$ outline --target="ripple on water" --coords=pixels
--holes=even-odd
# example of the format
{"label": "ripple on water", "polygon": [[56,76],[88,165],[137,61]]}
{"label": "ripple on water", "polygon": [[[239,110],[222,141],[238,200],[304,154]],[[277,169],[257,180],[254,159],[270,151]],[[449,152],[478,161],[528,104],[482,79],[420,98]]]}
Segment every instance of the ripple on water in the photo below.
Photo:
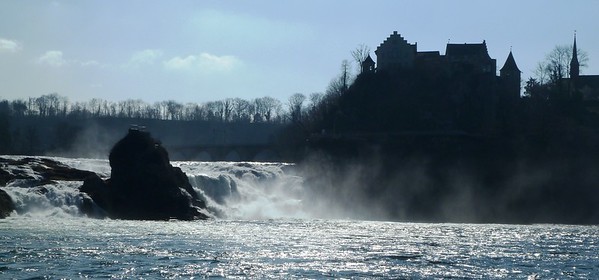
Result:
{"label": "ripple on water", "polygon": [[37,277],[68,278],[92,277],[139,278],[207,277],[274,278],[479,278],[495,279],[518,278],[540,279],[569,277],[599,279],[599,227],[540,225],[523,226],[489,225],[419,224],[349,221],[295,220],[176,222],[148,222],[54,218],[38,220],[22,217],[5,219],[0,225],[0,278],[33,278]]}

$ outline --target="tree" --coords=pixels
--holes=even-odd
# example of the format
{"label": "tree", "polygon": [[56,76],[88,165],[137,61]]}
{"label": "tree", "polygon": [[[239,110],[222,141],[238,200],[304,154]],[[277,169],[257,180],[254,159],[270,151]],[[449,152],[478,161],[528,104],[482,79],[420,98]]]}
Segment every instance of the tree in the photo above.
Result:
{"label": "tree", "polygon": [[296,93],[289,97],[289,110],[291,118],[291,121],[295,123],[301,122],[302,116],[302,111],[303,103],[306,99],[305,95],[301,93]]}
{"label": "tree", "polygon": [[311,111],[315,110],[317,107],[322,101],[324,97],[324,94],[318,92],[314,92],[309,95],[309,100],[310,102],[309,107]]}
{"label": "tree", "polygon": [[[572,55],[573,45],[557,45],[551,52],[547,54],[544,61],[540,62],[535,70],[535,80],[543,84],[546,81],[554,84],[563,78],[569,78],[570,72],[570,63],[572,59]],[[588,65],[588,54],[583,50],[577,48],[578,60],[581,69]]]}
{"label": "tree", "polygon": [[329,84],[326,91],[327,95],[333,95],[340,96],[345,93],[348,89],[350,84],[351,84],[351,80],[352,76],[349,62],[347,60],[343,60],[341,66],[341,71],[338,77],[333,79]]}
{"label": "tree", "polygon": [[544,84],[548,82],[548,75],[547,66],[546,66],[544,61],[538,63],[534,71],[534,78],[530,77],[536,82],[542,84]]}
{"label": "tree", "polygon": [[180,120],[182,117],[183,105],[173,100],[169,100],[165,102],[165,104],[166,110],[168,114],[168,119],[171,120]]}
{"label": "tree", "polygon": [[550,91],[547,84],[542,83],[531,77],[526,83],[524,87],[524,96],[526,97],[535,99],[540,100],[546,100],[550,98]]}
{"label": "tree", "polygon": [[212,121],[223,121],[223,115],[224,111],[223,107],[223,102],[221,101],[212,101],[205,103],[205,104],[207,111],[207,120]]}
{"label": "tree", "polygon": [[361,66],[363,61],[364,62],[369,55],[370,51],[370,49],[367,45],[363,44],[360,44],[355,50],[351,51],[351,54],[354,59],[355,63],[356,61],[357,66],[360,70],[358,71],[361,71]]}
{"label": "tree", "polygon": [[251,107],[251,103],[249,101],[239,98],[234,98],[236,99],[232,99],[232,121],[239,122],[249,122],[251,119],[251,115],[250,111]]}
{"label": "tree", "polygon": [[262,122],[260,121],[270,122],[274,120],[278,115],[282,109],[282,105],[280,101],[271,97],[261,97],[263,98],[258,98],[254,100],[255,112],[254,117],[254,122]]}
{"label": "tree", "polygon": [[[3,154],[7,154],[12,152],[12,143],[10,127],[10,120],[8,112],[6,112],[2,111],[1,113],[0,111],[0,153]],[[8,104],[8,101],[5,102]]]}
{"label": "tree", "polygon": [[89,106],[89,112],[95,117],[99,117],[101,113],[102,109],[102,100],[97,98],[93,98],[88,102]]}
{"label": "tree", "polygon": [[228,98],[224,100],[223,101],[223,121],[228,122],[230,122],[232,118],[233,105],[234,101],[232,98]]}
{"label": "tree", "polygon": [[15,100],[11,102],[12,104],[12,106],[15,116],[19,116],[20,117],[24,116],[27,110],[27,103],[23,100]]}

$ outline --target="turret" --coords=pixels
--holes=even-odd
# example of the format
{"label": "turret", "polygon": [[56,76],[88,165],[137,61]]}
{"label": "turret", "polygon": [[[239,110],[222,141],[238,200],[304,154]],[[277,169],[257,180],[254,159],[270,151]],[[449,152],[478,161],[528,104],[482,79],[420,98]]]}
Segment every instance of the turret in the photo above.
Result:
{"label": "turret", "polygon": [[511,50],[503,66],[500,70],[500,76],[502,83],[504,87],[505,93],[510,100],[512,100],[520,98],[521,73],[516,63]]}
{"label": "turret", "polygon": [[373,59],[372,59],[370,55],[368,55],[366,59],[361,63],[361,73],[363,73],[374,72],[375,68],[375,63]]}

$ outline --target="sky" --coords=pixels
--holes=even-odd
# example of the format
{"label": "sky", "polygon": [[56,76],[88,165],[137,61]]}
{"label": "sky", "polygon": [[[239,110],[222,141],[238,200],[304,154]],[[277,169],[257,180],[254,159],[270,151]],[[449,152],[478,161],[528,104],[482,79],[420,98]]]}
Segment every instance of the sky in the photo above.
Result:
{"label": "sky", "polygon": [[185,1],[132,0],[126,1],[33,1],[1,0],[0,5],[0,99],[25,99],[53,93],[68,97],[72,101],[87,101],[95,97],[113,101],[140,99],[150,103],[167,100],[199,103],[230,98],[252,99],[269,95],[284,102],[294,93],[324,92],[332,79],[339,75],[342,60],[352,60],[351,52],[361,44],[368,46],[375,61],[374,51],[393,31],[397,31],[410,43],[417,43],[418,51],[438,50],[443,54],[447,43],[479,43],[486,40],[490,57],[497,59],[498,72],[511,50],[525,80],[531,76],[537,64],[557,45],[571,44],[576,29],[578,47],[588,53],[588,67],[581,70],[582,74],[599,74],[599,1],[520,0],[484,1],[477,0],[377,1],[327,0]]}

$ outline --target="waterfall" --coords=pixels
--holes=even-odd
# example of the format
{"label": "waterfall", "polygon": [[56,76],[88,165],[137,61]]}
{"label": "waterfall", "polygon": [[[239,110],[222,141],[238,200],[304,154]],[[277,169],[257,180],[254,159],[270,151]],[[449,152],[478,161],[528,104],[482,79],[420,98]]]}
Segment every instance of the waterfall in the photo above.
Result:
{"label": "waterfall", "polygon": [[[230,219],[307,218],[302,199],[304,195],[302,178],[292,174],[293,165],[284,163],[222,162],[174,161],[173,165],[181,168],[187,175],[194,189],[206,202],[207,207],[217,218]],[[17,215],[76,216],[82,216],[80,209],[83,203],[85,194],[80,193],[78,189],[81,185],[82,181],[63,181],[39,182],[40,175],[27,166],[2,166],[10,173],[13,168],[25,169],[30,179],[19,179],[13,181],[1,189],[6,191],[15,203]],[[109,176],[110,168],[107,160],[53,157],[52,159],[72,167],[92,171],[105,178]]]}
{"label": "waterfall", "polygon": [[194,188],[205,200],[209,209],[219,217],[223,218],[242,219],[287,218],[306,218],[303,206],[303,190],[301,177],[289,174],[286,170],[292,167],[292,165],[280,163],[214,162],[180,162],[176,164],[188,175],[190,181]]}

